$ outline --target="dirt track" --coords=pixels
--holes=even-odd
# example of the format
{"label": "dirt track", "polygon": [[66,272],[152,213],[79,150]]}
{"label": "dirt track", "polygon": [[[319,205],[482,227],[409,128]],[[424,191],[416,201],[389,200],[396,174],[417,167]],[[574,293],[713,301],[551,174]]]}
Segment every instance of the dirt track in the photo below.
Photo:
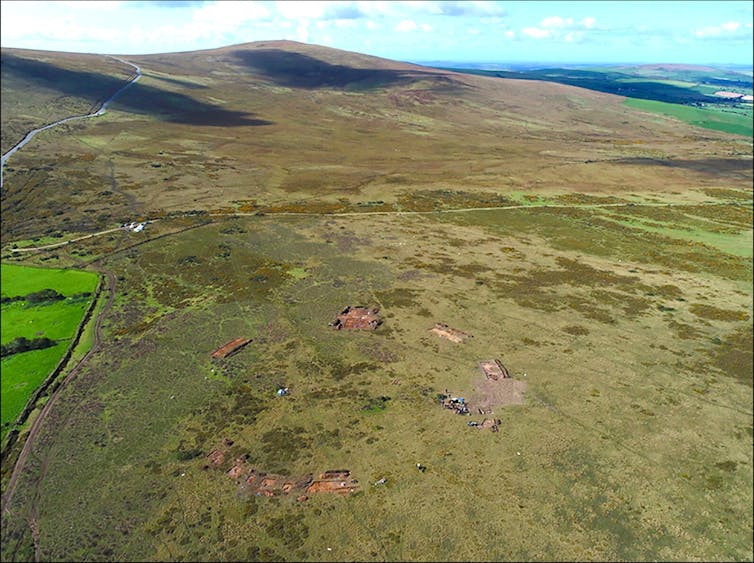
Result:
{"label": "dirt track", "polygon": [[[430,211],[369,211],[328,213],[314,212],[264,212],[264,216],[315,216],[330,217],[369,216],[377,215],[392,216],[432,215],[481,211],[506,210],[567,208],[565,209],[580,208],[589,209],[631,206],[640,207],[669,207],[695,205],[716,205],[720,206],[729,205],[739,205],[735,203],[707,202],[693,203],[680,201],[681,202],[648,202],[626,203],[579,204],[508,205],[510,206],[445,209]],[[55,248],[79,241],[122,230],[122,226],[101,231],[66,241],[38,247],[11,248],[10,251],[16,253],[46,250]],[[258,212],[249,213],[241,212],[234,213],[209,213],[209,217],[228,217],[260,216]],[[193,216],[196,212],[189,212],[182,215],[175,216]],[[156,218],[144,220],[151,223],[160,220]],[[168,233],[166,236],[174,233]]]}
{"label": "dirt track", "polygon": [[[101,328],[102,322],[112,305],[115,294],[116,279],[113,273],[102,270],[108,280],[108,297],[106,302],[95,321],[94,341],[90,349],[77,363],[70,371],[56,391],[54,391],[32,424],[24,441],[24,445],[14,467],[5,492],[2,498],[2,513],[7,514],[13,496],[17,480],[22,471],[30,452],[35,439],[47,415],[51,411],[59,396],[61,391],[69,382],[73,380],[92,355],[99,350],[101,342]],[[36,521],[29,522],[33,532],[36,529]],[[46,466],[46,460],[42,467],[42,474]],[[39,477],[39,482],[43,479],[43,474]],[[36,511],[35,506],[32,510],[33,515]]]}

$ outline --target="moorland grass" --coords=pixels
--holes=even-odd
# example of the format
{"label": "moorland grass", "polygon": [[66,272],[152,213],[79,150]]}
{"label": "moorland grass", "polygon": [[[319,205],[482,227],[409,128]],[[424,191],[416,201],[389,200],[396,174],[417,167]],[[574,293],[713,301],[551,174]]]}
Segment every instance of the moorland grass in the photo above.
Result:
{"label": "moorland grass", "polygon": [[[751,516],[750,466],[745,463],[749,446],[748,389],[722,370],[742,346],[727,335],[740,333],[752,295],[711,269],[677,276],[661,263],[677,249],[671,238],[654,239],[659,255],[623,256],[604,253],[602,246],[622,236],[625,226],[606,221],[583,237],[586,221],[605,212],[593,208],[580,215],[531,209],[421,216],[232,218],[106,259],[106,266],[118,275],[120,296],[106,328],[110,337],[74,387],[67,389],[54,412],[67,421],[66,432],[58,432],[39,499],[41,558],[288,559],[389,560],[658,559],[695,553],[745,557],[750,548],[747,522]],[[495,409],[502,422],[499,434],[476,430],[435,402],[444,389],[470,397],[479,359],[499,356],[516,378],[528,382],[525,404]],[[247,468],[296,476],[344,467],[360,481],[359,492],[345,498],[316,495],[297,503],[295,496],[259,497],[225,474],[239,456],[247,456]],[[351,333],[326,328],[342,305],[380,303],[385,324],[373,332]],[[254,339],[241,353],[219,363],[208,358],[214,347],[240,335]],[[427,332],[439,320],[474,335],[461,346]],[[218,447],[229,448],[222,466],[207,468],[206,454]],[[577,248],[563,243],[567,231],[584,238]],[[292,389],[287,398],[274,395],[280,384]],[[702,314],[717,324],[691,326]],[[704,417],[705,425],[688,427],[688,418]],[[127,298],[148,293],[155,302]],[[722,354],[712,340],[720,333]],[[723,448],[706,446],[714,438]],[[686,534],[705,527],[704,535]]]}
{"label": "moorland grass", "polygon": [[[226,128],[129,112],[129,104],[114,105],[111,117],[42,138],[5,179],[3,240],[34,238],[49,229],[84,231],[143,212],[166,218],[137,237],[126,232],[84,241],[26,259],[67,265],[93,259],[118,278],[115,305],[105,320],[102,348],[61,393],[38,435],[3,526],[3,560],[34,558],[14,545],[35,546],[29,523],[37,518],[39,560],[632,560],[751,559],[751,259],[642,229],[649,222],[724,234],[745,223],[751,209],[691,205],[688,215],[593,207],[605,201],[644,202],[750,199],[749,139],[705,131],[621,106],[620,99],[560,85],[463,77],[472,87],[397,86],[366,92],[271,86],[223,55],[206,67],[206,55],[177,54],[138,59],[143,68],[179,78],[170,87],[182,94],[223,99],[230,111],[250,111],[272,124]],[[484,415],[457,416],[437,404],[438,392],[472,397],[480,359],[499,358],[526,389],[524,404],[495,408],[499,434],[468,427]],[[246,468],[298,477],[346,467],[359,482],[358,492],[347,496],[259,496],[226,473],[240,457]],[[211,224],[178,234],[176,211],[228,209],[236,202],[247,209],[322,211],[327,216],[214,216]],[[385,322],[374,332],[333,331],[326,324],[348,304],[377,305]],[[221,362],[210,359],[211,350],[238,336],[254,339],[240,353]],[[438,321],[474,335],[461,345],[443,340],[428,331]],[[334,215],[357,206],[368,209],[425,209],[427,215]],[[511,201],[535,204],[525,209],[468,211],[468,207]],[[164,96],[162,111],[180,114],[185,98]],[[227,448],[224,463],[213,468],[205,457],[216,448]],[[207,89],[180,86],[202,77]],[[283,398],[274,393],[282,384],[292,391]],[[573,207],[542,209],[546,201]],[[684,166],[657,166],[664,159]]]}

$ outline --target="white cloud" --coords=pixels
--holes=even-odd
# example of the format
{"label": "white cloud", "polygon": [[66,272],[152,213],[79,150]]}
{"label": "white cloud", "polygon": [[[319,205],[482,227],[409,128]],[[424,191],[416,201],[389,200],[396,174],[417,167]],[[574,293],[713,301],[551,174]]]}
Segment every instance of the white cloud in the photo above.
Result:
{"label": "white cloud", "polygon": [[90,0],[85,1],[77,0],[67,0],[62,2],[60,4],[73,9],[96,10],[106,10],[111,11],[121,7],[125,3],[118,1],[112,1]]}
{"label": "white cloud", "polygon": [[697,29],[694,34],[698,37],[717,37],[730,34],[738,30],[742,25],[738,22],[734,22],[726,22],[719,25],[713,25]]}
{"label": "white cloud", "polygon": [[742,24],[741,22],[735,21],[730,21],[714,26],[708,26],[697,30],[693,33],[699,38],[724,37],[742,37],[747,35],[751,36],[751,23]]}
{"label": "white cloud", "polygon": [[515,38],[515,32],[511,30],[508,30],[504,32],[504,34],[506,38],[511,39]]}
{"label": "white cloud", "polygon": [[[322,2],[310,1],[297,1],[289,0],[275,2],[276,11],[285,18],[290,19],[297,19],[301,18],[314,19],[320,19],[324,14],[326,5]],[[230,3],[237,4],[235,1]]]}
{"label": "white cloud", "polygon": [[300,20],[296,29],[296,37],[298,41],[305,43],[309,40],[309,32],[308,28],[310,22],[305,19],[304,20]]}
{"label": "white cloud", "polygon": [[403,20],[395,26],[394,30],[400,32],[409,32],[414,30],[417,28],[417,24],[411,20]]}
{"label": "white cloud", "polygon": [[[334,1],[312,1],[287,0],[275,2],[274,6],[277,13],[282,16],[289,19],[331,20],[346,19],[354,19],[366,17],[370,11],[367,6],[372,2]],[[376,2],[373,4],[384,4],[384,2]]]}
{"label": "white cloud", "polygon": [[565,19],[558,16],[554,16],[552,17],[548,17],[543,19],[541,23],[541,27],[546,29],[557,28],[561,28],[566,26],[570,26],[574,23],[572,18],[567,18]]}
{"label": "white cloud", "polygon": [[192,18],[195,21],[201,21],[207,24],[224,27],[236,27],[245,21],[254,20],[259,20],[267,18],[270,14],[266,7],[258,2],[233,2],[222,1],[204,5],[193,11]]}
{"label": "white cloud", "polygon": [[524,27],[521,31],[526,36],[536,39],[543,39],[547,38],[556,39],[560,39],[570,43],[581,41],[585,36],[585,31],[595,29],[596,19],[592,17],[586,17],[579,21],[571,17],[551,16],[542,19],[539,26]]}
{"label": "white cloud", "polygon": [[421,24],[420,27],[424,32],[431,32],[433,29],[431,25],[427,24]]}
{"label": "white cloud", "polygon": [[522,29],[522,33],[526,35],[535,39],[541,39],[546,38],[551,36],[551,31],[546,29],[542,29],[534,27],[528,27]]}
{"label": "white cloud", "polygon": [[118,28],[102,27],[93,27],[80,24],[75,16],[69,15],[57,18],[40,18],[35,15],[18,14],[13,18],[4,18],[0,21],[1,25],[0,32],[5,40],[14,40],[23,39],[32,36],[42,39],[57,42],[84,42],[116,40],[124,35]]}
{"label": "white cloud", "polygon": [[[351,10],[357,13],[364,17],[398,17],[407,18],[427,16],[469,16],[484,17],[499,16],[504,14],[504,10],[497,2],[464,0],[460,1],[430,1],[426,0],[416,1],[373,1],[346,2],[339,3],[344,5],[351,4]],[[320,2],[325,5],[338,4],[335,2]]]}

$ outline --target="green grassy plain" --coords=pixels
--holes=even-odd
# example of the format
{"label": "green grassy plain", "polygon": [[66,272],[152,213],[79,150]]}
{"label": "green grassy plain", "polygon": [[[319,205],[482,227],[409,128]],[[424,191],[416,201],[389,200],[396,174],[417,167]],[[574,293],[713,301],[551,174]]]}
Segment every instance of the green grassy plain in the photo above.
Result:
{"label": "green grassy plain", "polygon": [[39,385],[53,369],[67,349],[68,340],[72,337],[92,298],[71,298],[72,295],[93,291],[97,283],[97,275],[89,272],[40,268],[3,263],[0,267],[3,296],[22,296],[49,288],[69,297],[63,300],[32,305],[24,300],[3,304],[0,319],[3,345],[18,337],[31,339],[43,336],[59,341],[56,346],[46,349],[20,353],[2,359],[2,417],[0,421],[3,435],[22,410],[28,400]]}
{"label": "green grassy plain", "polygon": [[62,295],[69,296],[80,293],[93,291],[96,286],[96,274],[89,272],[66,269],[43,268],[4,263],[0,267],[0,286],[3,296],[7,297],[22,296],[49,288],[54,289]]}
{"label": "green grassy plain", "polygon": [[10,426],[16,419],[33,393],[52,371],[64,353],[68,344],[67,342],[60,342],[55,346],[41,350],[35,350],[3,358],[0,365],[2,372],[2,393],[0,397],[2,409],[2,436],[4,436]]}
{"label": "green grassy plain", "polygon": [[723,110],[712,108],[699,108],[651,100],[644,100],[628,98],[624,103],[628,106],[658,113],[679,119],[687,123],[708,129],[742,135],[752,136],[754,129],[751,110]]}
{"label": "green grassy plain", "polygon": [[[116,275],[115,307],[104,319],[102,348],[60,394],[38,434],[3,523],[2,560],[315,561],[539,560],[752,560],[752,256],[744,248],[752,233],[751,139],[697,128],[626,107],[619,98],[564,85],[445,74],[406,77],[406,66],[298,44],[272,42],[215,51],[209,72],[206,53],[133,58],[146,74],[102,120],[41,136],[34,152],[21,153],[7,176],[3,212],[3,261],[63,268],[93,264]],[[473,401],[480,378],[479,360],[500,358],[523,391],[523,403],[495,406],[500,433],[468,427],[484,415],[457,416],[436,403],[444,389]],[[245,469],[297,477],[345,467],[360,483],[353,495],[260,496],[226,473],[242,457]],[[10,253],[11,241],[118,225],[137,215],[161,218],[140,233],[116,232],[36,254]],[[345,305],[378,306],[385,323],[373,332],[333,331],[327,325]],[[237,336],[254,340],[227,360],[212,361],[210,352]],[[474,336],[458,345],[429,332],[438,321]],[[212,98],[224,104],[200,118],[195,110]],[[217,448],[225,449],[225,460],[213,467],[206,456]],[[45,171],[38,164],[54,158],[60,165]]]}

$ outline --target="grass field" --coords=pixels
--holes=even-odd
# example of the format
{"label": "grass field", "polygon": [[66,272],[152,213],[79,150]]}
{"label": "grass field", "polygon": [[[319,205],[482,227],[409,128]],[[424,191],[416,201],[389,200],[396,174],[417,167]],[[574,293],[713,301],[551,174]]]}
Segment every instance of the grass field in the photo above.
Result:
{"label": "grass field", "polygon": [[63,355],[89,303],[92,298],[73,298],[69,296],[93,291],[97,283],[97,275],[89,272],[38,268],[3,263],[0,267],[3,296],[23,296],[49,288],[69,297],[64,300],[33,305],[25,301],[18,301],[3,305],[0,320],[2,324],[2,344],[7,343],[18,337],[31,339],[43,336],[58,341],[57,345],[48,349],[31,351],[13,355],[2,359],[2,429],[3,435],[17,417],[34,391],[52,370]]}
{"label": "grass field", "polygon": [[[732,205],[722,221],[699,221],[711,212],[701,204],[680,210],[643,207],[477,211],[412,217],[232,218],[114,255],[104,262],[120,278],[116,311],[106,325],[107,343],[74,389],[66,390],[55,420],[59,421],[39,505],[43,558],[157,559],[436,560],[485,559],[661,559],[694,555],[735,560],[748,558],[750,509],[750,386],[751,260],[708,245],[694,245],[642,228],[647,220],[669,228],[727,230],[731,238],[750,229],[751,208]],[[447,388],[459,396],[473,397],[478,360],[498,356],[526,387],[524,404],[495,409],[502,422],[499,435],[467,427],[466,420],[436,405],[435,395]],[[347,498],[316,495],[300,504],[293,497],[259,498],[224,473],[245,453],[248,469],[296,476],[344,466],[360,481],[359,492]],[[334,332],[326,325],[344,304],[380,305],[385,324],[369,333]],[[222,362],[210,362],[209,352],[238,335],[255,339],[240,354]],[[439,339],[427,330],[441,320],[474,336],[461,345]],[[207,455],[227,438],[234,440],[221,467],[205,469]],[[274,396],[281,384],[292,389],[288,398]],[[689,417],[706,420],[706,425],[686,425]],[[426,543],[428,534],[444,540]],[[600,199],[583,197],[586,206]]]}
{"label": "grass field", "polygon": [[[98,560],[213,561],[752,560],[752,255],[745,247],[752,234],[751,138],[703,129],[624,106],[621,98],[560,84],[420,72],[412,67],[299,44],[273,42],[207,52],[134,58],[145,75],[102,120],[40,136],[33,152],[20,153],[4,179],[2,263],[107,270],[117,279],[114,306],[103,320],[101,349],[59,393],[35,440],[3,522],[2,560]],[[325,493],[257,495],[244,479],[253,470],[297,479],[342,467],[358,480],[356,492],[343,496]],[[38,253],[12,253],[12,241],[90,232],[138,217],[160,218],[140,233],[119,231]],[[478,362],[500,359],[524,398],[495,405],[490,415],[472,407],[487,397]],[[327,326],[346,305],[378,306],[384,323],[374,331],[335,331]],[[457,416],[436,401],[446,391],[471,403],[471,416]],[[253,339],[239,354],[213,361],[211,351],[238,337]],[[438,322],[472,335],[459,345],[429,331]],[[498,433],[467,425],[486,417],[501,419]],[[217,449],[225,455],[216,465],[207,456]]]}
{"label": "grass field", "polygon": [[48,288],[54,289],[59,293],[66,296],[92,291],[96,285],[96,275],[90,272],[64,269],[43,268],[4,263],[0,267],[0,286],[2,290],[2,295],[7,297],[22,296]]}
{"label": "grass field", "polygon": [[733,110],[724,111],[710,108],[699,108],[651,100],[629,99],[624,102],[627,106],[650,111],[679,119],[687,123],[708,129],[748,136],[752,136],[754,129],[751,111]]}
{"label": "grass field", "polygon": [[518,71],[464,69],[460,71],[479,75],[519,79],[549,81],[576,86],[627,97],[625,105],[675,117],[698,127],[752,137],[752,114],[751,105],[727,102],[713,96],[714,92],[724,89],[744,94],[752,94],[752,77],[738,72],[699,67],[695,69],[683,68],[676,65],[645,65],[624,67],[591,67],[587,69],[559,68]]}

